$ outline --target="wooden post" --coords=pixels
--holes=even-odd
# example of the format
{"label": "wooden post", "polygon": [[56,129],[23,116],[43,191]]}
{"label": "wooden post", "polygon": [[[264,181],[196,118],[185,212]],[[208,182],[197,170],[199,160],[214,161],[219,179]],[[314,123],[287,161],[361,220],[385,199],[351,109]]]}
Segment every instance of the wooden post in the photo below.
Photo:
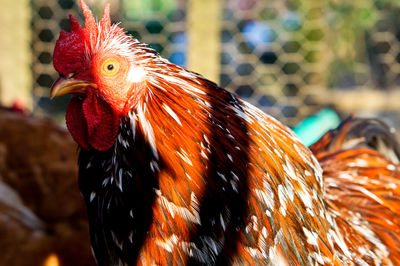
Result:
{"label": "wooden post", "polygon": [[0,45],[0,104],[10,106],[16,101],[23,103],[28,109],[32,109],[32,76],[30,68],[31,60],[30,39],[31,35],[30,22],[30,0],[14,0],[12,1],[1,1],[0,16],[0,30],[1,34]]}
{"label": "wooden post", "polygon": [[187,64],[188,69],[196,72],[217,83],[219,82],[220,68],[220,39],[221,23],[222,1],[218,0],[189,0],[187,10],[188,14],[187,29],[189,45],[187,52],[188,63]]}

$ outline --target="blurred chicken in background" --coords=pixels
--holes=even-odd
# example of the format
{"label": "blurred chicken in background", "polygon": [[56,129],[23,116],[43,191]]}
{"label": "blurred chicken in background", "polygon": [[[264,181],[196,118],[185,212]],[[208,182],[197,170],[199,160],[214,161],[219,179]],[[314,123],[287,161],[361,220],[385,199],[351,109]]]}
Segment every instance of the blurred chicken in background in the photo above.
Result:
{"label": "blurred chicken in background", "polygon": [[76,145],[65,130],[49,121],[36,119],[30,116],[22,114],[20,108],[0,108],[0,251],[0,265],[44,265],[48,266],[67,265],[95,265],[90,249],[87,219],[82,198],[78,191],[77,184]]}

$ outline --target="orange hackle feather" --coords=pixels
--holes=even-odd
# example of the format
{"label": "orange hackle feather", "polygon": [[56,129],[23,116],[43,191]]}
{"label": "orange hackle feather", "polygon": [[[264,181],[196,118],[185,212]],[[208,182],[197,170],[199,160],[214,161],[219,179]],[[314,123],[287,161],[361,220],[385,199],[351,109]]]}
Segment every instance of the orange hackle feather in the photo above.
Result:
{"label": "orange hackle feather", "polygon": [[[75,110],[80,111],[80,106],[100,102],[106,114],[111,107],[120,121],[117,135],[109,134],[105,149],[102,142],[89,142],[94,139],[104,139],[99,131],[88,138],[88,130],[93,122],[101,128],[110,127],[110,123],[102,121],[100,116],[89,116],[99,108],[87,108],[83,116],[72,109],[66,111],[72,134],[83,147],[80,153],[80,187],[88,208],[93,249],[99,265],[131,264],[152,265],[182,264],[294,265],[325,264],[332,265],[397,262],[397,238],[389,238],[394,231],[384,230],[391,224],[396,229],[397,220],[390,220],[386,215],[393,214],[396,218],[397,204],[395,190],[397,166],[391,166],[375,152],[355,159],[351,154],[362,155],[353,150],[329,156],[329,135],[312,147],[325,170],[323,178],[320,166],[311,151],[300,142],[292,131],[271,117],[199,75],[167,61],[145,45],[124,35],[122,29],[110,23],[109,6],[106,5],[100,24],[96,24],[92,14],[84,2],[80,1],[86,21],[85,28],[78,28],[74,19],[71,20],[72,35],[62,34],[56,47],[54,60],[57,71],[64,76],[71,74],[96,84],[85,97],[71,99]],[[127,64],[122,80],[115,80],[110,86],[96,70],[97,65],[90,61],[97,56],[108,58],[109,52]],[[359,158],[371,167],[361,168],[351,178],[337,171],[345,167],[357,167]],[[78,47],[79,54],[72,58],[63,56],[68,45]],[[372,216],[372,206],[387,208],[388,212],[378,211]],[[78,38],[82,33],[85,49],[83,53]],[[388,185],[375,185],[379,181],[394,181]],[[328,167],[337,163],[336,169]]]}
{"label": "orange hackle feather", "polygon": [[[98,31],[98,27],[96,23],[95,19],[91,11],[87,5],[83,0],[79,0],[85,19],[85,27],[86,31],[94,35],[93,38],[97,37]],[[106,6],[107,8],[107,5]]]}
{"label": "orange hackle feather", "polygon": [[103,15],[100,21],[101,29],[102,27],[103,31],[105,30],[110,30],[111,25],[110,12],[110,3],[107,3],[104,8],[103,13]]}

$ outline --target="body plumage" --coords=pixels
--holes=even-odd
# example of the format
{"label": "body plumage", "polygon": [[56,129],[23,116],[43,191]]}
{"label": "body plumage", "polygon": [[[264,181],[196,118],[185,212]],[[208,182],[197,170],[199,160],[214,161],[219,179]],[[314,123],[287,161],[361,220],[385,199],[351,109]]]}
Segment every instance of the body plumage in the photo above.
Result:
{"label": "body plumage", "polygon": [[[67,109],[66,119],[69,130],[82,149],[79,156],[80,188],[87,204],[93,250],[99,265],[168,264],[281,264],[285,265],[332,264],[337,265],[354,262],[359,253],[356,248],[348,245],[335,218],[336,211],[326,202],[321,168],[312,153],[298,141],[294,133],[274,119],[220,87],[197,74],[170,63],[143,44],[129,37],[116,25],[111,25],[107,5],[100,23],[96,24],[87,6],[81,1],[86,21],[85,28],[81,28],[76,20],[71,16],[71,33],[62,33],[56,45],[53,64],[62,77],[53,85],[51,96],[75,93]],[[379,244],[367,254],[373,261],[384,261],[389,255],[381,250]]]}

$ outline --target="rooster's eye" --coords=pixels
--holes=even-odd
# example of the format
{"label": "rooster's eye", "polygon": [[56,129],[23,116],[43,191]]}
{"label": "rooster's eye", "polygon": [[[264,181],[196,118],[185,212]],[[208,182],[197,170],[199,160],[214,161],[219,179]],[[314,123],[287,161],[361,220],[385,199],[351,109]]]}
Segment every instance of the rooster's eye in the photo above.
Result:
{"label": "rooster's eye", "polygon": [[103,62],[101,67],[101,71],[103,75],[111,77],[116,75],[118,73],[119,69],[119,63],[116,59],[112,58],[108,58],[110,59],[107,59]]}

